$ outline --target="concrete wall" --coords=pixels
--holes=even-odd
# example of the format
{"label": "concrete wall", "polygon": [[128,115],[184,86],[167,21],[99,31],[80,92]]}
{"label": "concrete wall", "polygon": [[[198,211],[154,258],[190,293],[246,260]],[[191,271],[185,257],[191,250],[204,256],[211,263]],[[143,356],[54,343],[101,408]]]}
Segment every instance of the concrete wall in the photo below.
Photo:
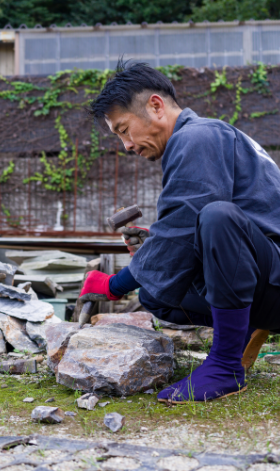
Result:
{"label": "concrete wall", "polygon": [[0,75],[6,76],[10,76],[14,75],[14,43],[10,43],[0,42]]}

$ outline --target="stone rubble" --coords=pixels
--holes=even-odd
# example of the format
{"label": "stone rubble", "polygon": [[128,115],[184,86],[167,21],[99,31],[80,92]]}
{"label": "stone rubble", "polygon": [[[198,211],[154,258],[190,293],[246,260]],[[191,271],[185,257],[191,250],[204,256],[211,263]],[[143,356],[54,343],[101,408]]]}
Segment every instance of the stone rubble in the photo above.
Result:
{"label": "stone rubble", "polygon": [[0,359],[0,371],[1,373],[6,372],[12,374],[19,374],[28,373],[32,374],[37,373],[37,363],[35,359],[29,359],[25,360],[19,360],[1,361]]}
{"label": "stone rubble", "polygon": [[23,398],[23,402],[27,403],[31,403],[34,402],[35,399],[31,397],[26,397],[24,400]]}
{"label": "stone rubble", "polygon": [[98,403],[99,399],[96,395],[88,393],[77,399],[77,404],[79,408],[83,408],[89,410],[94,410],[96,404]]}
{"label": "stone rubble", "polygon": [[280,368],[280,353],[279,355],[275,355],[267,354],[266,356],[265,354],[264,360],[268,363],[276,370]]}
{"label": "stone rubble", "polygon": [[204,346],[204,342],[207,342],[208,346],[212,346],[213,336],[213,329],[209,327],[199,327],[194,329],[186,331],[184,330],[166,329],[165,327],[162,331],[165,335],[169,336],[174,342],[174,348],[176,351],[191,348],[198,349]]}
{"label": "stone rubble", "polygon": [[63,410],[57,407],[41,406],[39,406],[34,409],[33,410],[31,414],[31,419],[38,422],[53,424],[61,423],[62,422],[64,418],[64,414]]}
{"label": "stone rubble", "polygon": [[99,401],[98,406],[104,408],[102,407],[106,407],[109,403],[110,405],[110,401],[107,401],[105,402],[100,403]]}
{"label": "stone rubble", "polygon": [[120,430],[125,424],[125,417],[120,414],[116,412],[114,412],[112,413],[106,414],[104,418],[104,423],[106,427],[110,428],[111,431],[116,432]]}

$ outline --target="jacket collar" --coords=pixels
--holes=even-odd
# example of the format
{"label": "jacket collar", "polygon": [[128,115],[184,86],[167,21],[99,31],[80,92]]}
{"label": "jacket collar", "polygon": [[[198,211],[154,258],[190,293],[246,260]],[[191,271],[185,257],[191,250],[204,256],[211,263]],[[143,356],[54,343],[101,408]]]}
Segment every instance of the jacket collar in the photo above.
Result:
{"label": "jacket collar", "polygon": [[177,119],[172,135],[178,131],[186,124],[193,119],[198,117],[198,115],[193,111],[189,108],[185,108],[180,114]]}

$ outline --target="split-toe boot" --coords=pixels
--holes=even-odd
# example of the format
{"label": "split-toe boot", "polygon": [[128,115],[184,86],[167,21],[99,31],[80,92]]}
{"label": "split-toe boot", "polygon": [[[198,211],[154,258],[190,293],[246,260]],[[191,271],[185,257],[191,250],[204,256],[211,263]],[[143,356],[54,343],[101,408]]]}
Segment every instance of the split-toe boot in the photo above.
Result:
{"label": "split-toe boot", "polygon": [[234,310],[211,308],[213,317],[213,325],[214,329],[213,342],[209,355],[202,365],[195,370],[187,377],[161,391],[158,395],[159,402],[182,403],[190,401],[194,401],[198,402],[221,398],[233,394],[238,394],[246,390],[245,371],[241,363],[244,345],[249,325],[250,306],[243,309]]}

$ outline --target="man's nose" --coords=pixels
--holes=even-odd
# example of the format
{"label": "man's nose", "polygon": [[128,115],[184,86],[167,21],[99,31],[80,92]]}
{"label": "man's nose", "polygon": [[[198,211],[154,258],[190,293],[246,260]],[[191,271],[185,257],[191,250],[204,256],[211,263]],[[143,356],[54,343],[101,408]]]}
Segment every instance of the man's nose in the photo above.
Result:
{"label": "man's nose", "polygon": [[134,150],[135,146],[133,142],[129,139],[123,139],[123,143],[127,151],[131,151]]}

